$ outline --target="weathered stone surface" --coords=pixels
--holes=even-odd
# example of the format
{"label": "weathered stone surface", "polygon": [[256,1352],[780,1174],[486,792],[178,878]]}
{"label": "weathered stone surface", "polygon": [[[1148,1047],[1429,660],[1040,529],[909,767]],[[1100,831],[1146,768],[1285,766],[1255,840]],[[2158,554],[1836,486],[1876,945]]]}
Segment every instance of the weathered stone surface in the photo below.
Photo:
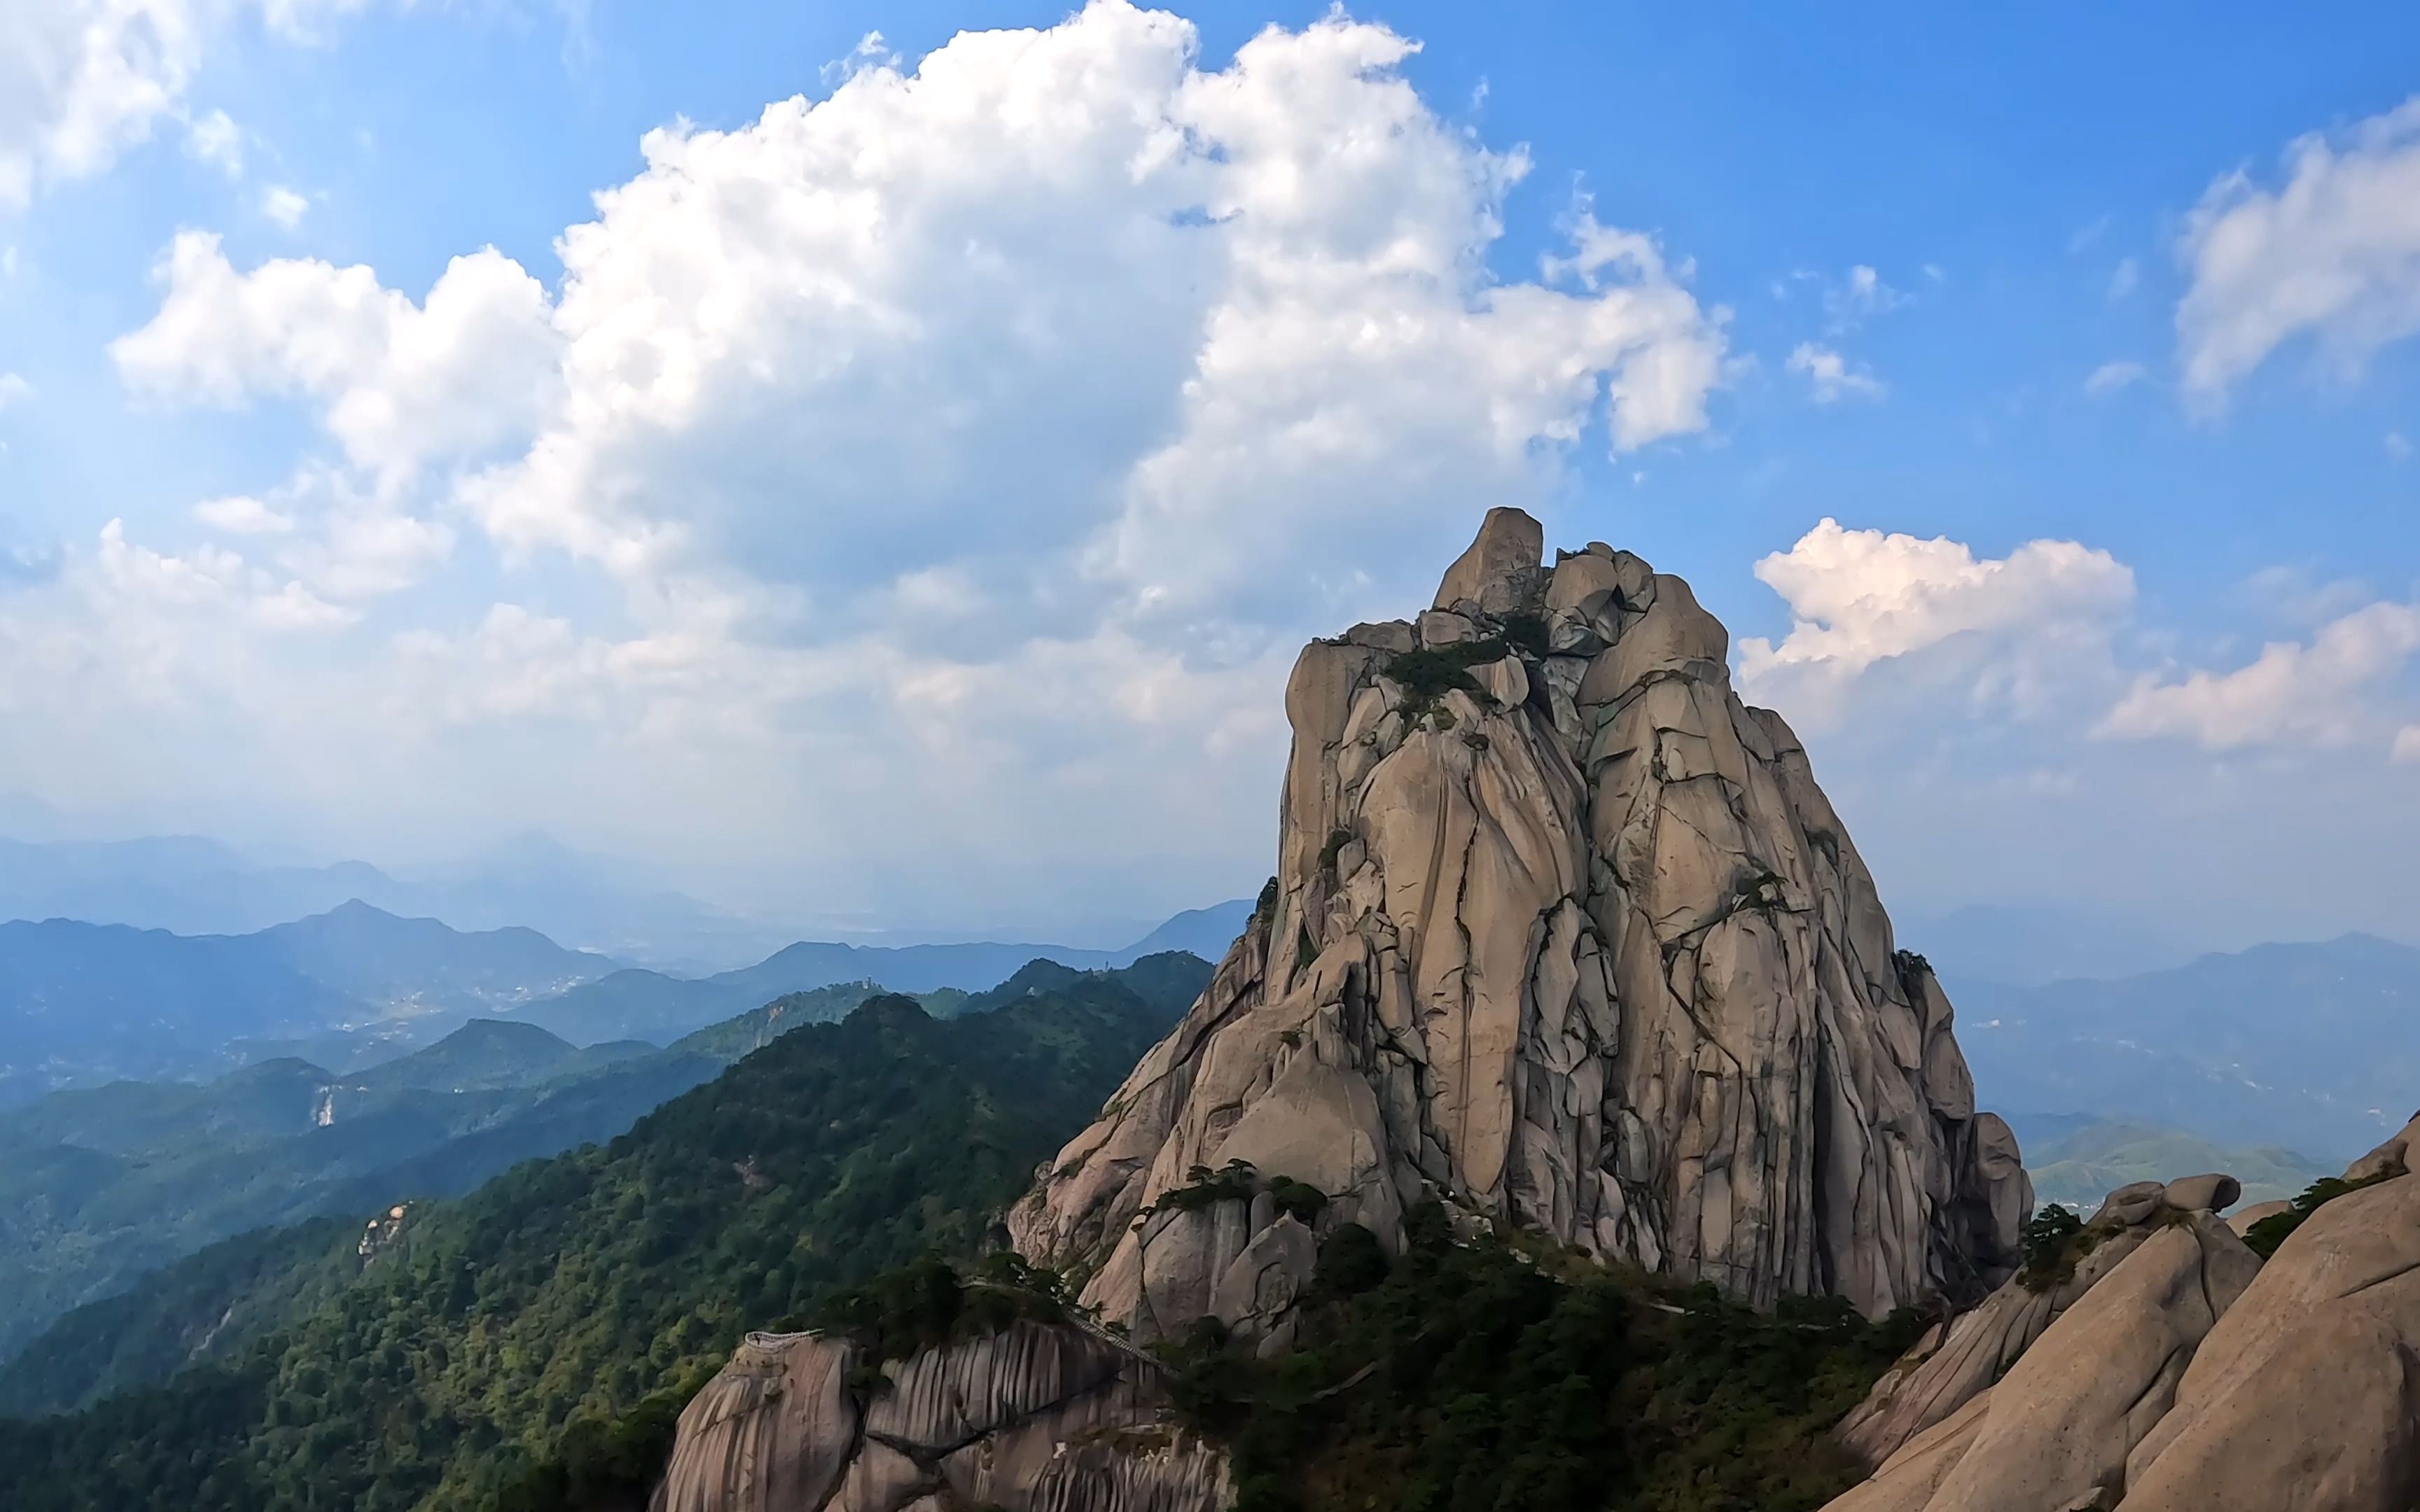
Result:
{"label": "weathered stone surface", "polygon": [[1260,1227],[1252,1240],[1223,1273],[1212,1297],[1211,1312],[1244,1337],[1264,1336],[1279,1324],[1311,1281],[1317,1256],[1316,1241],[1308,1227],[1291,1216],[1279,1215]]}
{"label": "weathered stone surface", "polygon": [[2246,1206],[2230,1214],[2227,1220],[2229,1227],[2240,1236],[2246,1235],[2254,1226],[2270,1217],[2289,1211],[2292,1204],[2288,1200],[2279,1199]]}
{"label": "weathered stone surface", "polygon": [[1477,538],[1446,572],[1432,607],[1445,610],[1467,603],[1488,613],[1500,615],[1517,609],[1533,592],[1544,547],[1541,523],[1517,508],[1494,508],[1487,512]]}
{"label": "weathered stone surface", "polygon": [[752,1335],[682,1415],[671,1464],[651,1504],[651,1512],[903,1512],[928,1506],[997,1506],[1010,1512],[1210,1512],[1231,1500],[1222,1456],[1159,1425],[1165,1396],[1158,1366],[1130,1349],[1076,1327],[1022,1322],[1000,1332],[882,1366],[891,1385],[861,1402],[846,1387],[861,1361],[851,1345],[812,1335]]}
{"label": "weathered stone surface", "polygon": [[2420,1178],[2406,1175],[2336,1198],[2319,1209],[2288,1238],[2197,1352],[2176,1389],[2175,1406],[2130,1459],[2126,1512],[2406,1512],[2420,1502]]}
{"label": "weathered stone surface", "polygon": [[1873,1465],[1888,1462],[1919,1435],[1957,1414],[1993,1385],[2062,1315],[2150,1236],[2150,1228],[2113,1225],[2095,1231],[2093,1246],[2065,1279],[2039,1292],[2013,1277],[1978,1306],[1959,1316],[1937,1336],[1923,1343],[1895,1365],[1836,1430],[1841,1441]]}
{"label": "weathered stone surface", "polygon": [[849,1350],[811,1336],[752,1334],[681,1414],[675,1456],[651,1503],[651,1512],[786,1512],[787,1508],[825,1506],[850,1468],[859,1423],[859,1410],[845,1389]]}
{"label": "weathered stone surface", "polygon": [[2163,1182],[2147,1180],[2131,1183],[2111,1192],[2096,1213],[2094,1222],[2138,1224],[2158,1211],[2165,1198],[2165,1186]]}
{"label": "weathered stone surface", "polygon": [[[1933,1350],[1911,1356],[1842,1428],[1860,1448],[1916,1427],[1865,1485],[1834,1503],[1830,1512],[2065,1512],[2081,1504],[2129,1512],[2408,1512],[2420,1503],[2420,1177],[2409,1171],[2418,1120],[2348,1168],[2348,1180],[2371,1182],[2319,1206],[2262,1266],[2238,1236],[2288,1204],[2259,1203],[2221,1225],[2207,1205],[2233,1199],[2233,1181],[2210,1176],[2167,1183],[2125,1260],[2101,1275],[1988,1390],[1975,1387],[2018,1334],[2009,1291],[1952,1325]],[[2140,1206],[2141,1193],[2124,1188],[2105,1205],[2098,1227]],[[2198,1271],[2187,1261],[2182,1235],[2199,1250]],[[2076,1271],[2082,1282],[2107,1244]]]}
{"label": "weathered stone surface", "polygon": [[2126,1507],[2130,1458],[2166,1415],[2190,1362],[2259,1272],[2260,1262],[2213,1213],[2200,1211],[2155,1226],[2059,1316],[1989,1390],[1907,1443],[1870,1481],[1830,1504],[1832,1512],[2069,1512],[2077,1507]]}
{"label": "weathered stone surface", "polygon": [[2163,1192],[2163,1200],[2167,1207],[2180,1211],[2221,1210],[2230,1206],[2242,1198],[2241,1185],[2233,1177],[2221,1174],[2207,1174],[2177,1179],[2166,1183]]}
{"label": "weathered stone surface", "polygon": [[1358,624],[1347,630],[1342,639],[1349,644],[1399,654],[1414,650],[1418,643],[1417,636],[1412,625],[1401,621]]}
{"label": "weathered stone surface", "polygon": [[[1326,641],[1307,648],[1287,690],[1295,741],[1281,796],[1277,886],[1193,1010],[1010,1214],[1011,1235],[1028,1258],[1078,1271],[1104,1315],[1149,1337],[1204,1312],[1264,1227],[1249,1208],[1180,1223],[1142,1211],[1198,1167],[1240,1161],[1326,1193],[1321,1226],[1357,1221],[1395,1243],[1405,1206],[1436,1194],[1471,1214],[1534,1227],[1601,1256],[1715,1282],[1761,1305],[1785,1293],[1840,1292],[1865,1310],[1980,1297],[2008,1273],[2031,1195],[2007,1125],[1978,1111],[1946,998],[1920,962],[1898,953],[1872,882],[1784,721],[1741,704],[1729,685],[1726,633],[1687,589],[1626,553],[1590,550],[1544,572],[1536,522],[1497,510],[1438,592],[1481,638],[1503,634],[1506,613],[1544,615],[1549,645],[1468,669],[1483,694],[1417,695],[1384,677],[1383,652]],[[1456,633],[1431,612],[1420,635]]]}
{"label": "weathered stone surface", "polygon": [[2402,1130],[2348,1167],[2344,1179],[2350,1181],[2364,1181],[2381,1177],[2405,1174],[2411,1169],[2410,1159],[2414,1140],[2420,1140],[2420,1115],[2416,1115]]}

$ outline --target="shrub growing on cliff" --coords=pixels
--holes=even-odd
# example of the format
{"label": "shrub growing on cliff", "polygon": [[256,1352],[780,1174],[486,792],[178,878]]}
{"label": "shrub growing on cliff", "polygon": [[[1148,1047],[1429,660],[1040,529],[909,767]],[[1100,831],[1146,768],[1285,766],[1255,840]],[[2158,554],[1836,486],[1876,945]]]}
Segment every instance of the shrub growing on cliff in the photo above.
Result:
{"label": "shrub growing on cliff", "polygon": [[1403,711],[1407,722],[1436,713],[1440,729],[1450,729],[1450,720],[1436,703],[1448,692],[1460,690],[1483,705],[1493,701],[1467,669],[1495,662],[1512,653],[1503,637],[1490,637],[1397,654],[1380,668],[1383,675],[1405,689],[1406,699]]}
{"label": "shrub growing on cliff", "polygon": [[2288,1209],[2254,1224],[2244,1234],[2245,1244],[2266,1259],[2319,1208],[2339,1197],[2387,1179],[2389,1172],[2351,1181],[2336,1178],[2321,1178],[2291,1200]]}
{"label": "shrub growing on cliff", "polygon": [[2046,1291],[2071,1276],[2084,1243],[2084,1223],[2073,1211],[2055,1203],[2043,1206],[2021,1229],[2021,1242],[2024,1257],[2019,1278],[2028,1289],[2038,1292]]}
{"label": "shrub growing on cliff", "polygon": [[1860,1467],[1824,1434],[1908,1343],[1907,1319],[1870,1326],[1837,1299],[1796,1302],[1764,1318],[1703,1287],[1685,1291],[1637,1275],[1581,1268],[1560,1280],[1499,1241],[1456,1242],[1441,1208],[1415,1210],[1404,1256],[1391,1263],[1366,1229],[1342,1225],[1324,1242],[1296,1350],[1266,1360],[1207,1325],[1160,1348],[1175,1374],[1175,1398],[1190,1425],[1227,1444],[1233,1456],[1240,1512],[1378,1506],[1416,1512],[1709,1512],[1714,1508],[1796,1512],[1819,1507],[1860,1478]]}

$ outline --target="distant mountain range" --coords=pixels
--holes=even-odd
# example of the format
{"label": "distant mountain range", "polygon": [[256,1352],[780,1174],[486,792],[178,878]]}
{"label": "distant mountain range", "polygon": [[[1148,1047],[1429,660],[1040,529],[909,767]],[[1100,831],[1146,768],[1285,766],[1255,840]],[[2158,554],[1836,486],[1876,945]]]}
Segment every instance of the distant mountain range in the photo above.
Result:
{"label": "distant mountain range", "polygon": [[1115,969],[1156,954],[1179,950],[1213,963],[1224,954],[1250,914],[1251,901],[1239,900],[1177,916],[1121,951],[1085,950],[1043,944],[974,943],[889,948],[811,942],[794,943],[754,965],[692,980],[638,968],[622,970],[516,1009],[512,1016],[580,1043],[628,1038],[661,1042],[788,993],[842,982],[864,981],[907,994],[973,990],[1002,980],[1032,960],[1051,962],[1075,970]]}
{"label": "distant mountain range", "polygon": [[2322,1177],[2335,1175],[2344,1163],[2316,1160],[2282,1147],[2226,1145],[2181,1132],[2077,1116],[2019,1117],[2013,1120],[2034,1186],[2037,1204],[2058,1203],[2090,1215],[2109,1193],[2134,1181],[2169,1180],[2213,1171],[2234,1176],[2242,1185],[2241,1205],[2292,1197]]}
{"label": "distant mountain range", "polygon": [[2065,980],[2115,979],[2180,966],[2228,942],[2218,938],[2189,939],[2142,918],[2098,908],[2051,903],[1971,904],[1935,913],[1913,910],[1900,917],[1896,932],[1900,945],[1924,954],[1955,996],[1969,981],[2034,986]]}
{"label": "distant mountain range", "polygon": [[245,935],[189,935],[59,918],[0,924],[0,1103],[65,1085],[120,1077],[178,1077],[226,1063],[230,1045],[253,1041],[270,1054],[280,1040],[302,1040],[389,1020],[427,1016],[449,1027],[471,1013],[503,1008],[610,973],[615,963],[601,956],[565,949],[531,929],[465,933],[427,919],[405,919],[353,901],[328,913]]}
{"label": "distant mountain range", "polygon": [[424,1046],[475,1015],[507,1018],[584,1046],[631,1039],[658,1046],[788,994],[861,981],[911,994],[985,989],[1038,957],[1082,969],[1122,967],[1149,955],[1180,949],[1215,961],[1240,930],[1250,904],[1240,901],[1179,915],[1125,950],[1083,950],[1045,944],[977,943],[886,948],[808,942],[790,945],[752,965],[695,980],[622,964],[599,954],[565,949],[532,928],[460,931],[430,918],[405,918],[353,899],[323,914],[241,935],[192,935],[59,918],[0,924],[0,1107],[59,1088],[120,1079],[166,1080],[215,1075],[240,1064],[289,1057],[341,1073]]}
{"label": "distant mountain range", "polygon": [[2230,1147],[2274,1145],[2299,1150],[2333,1169],[2403,1126],[2420,1099],[2420,949],[2355,933],[2326,943],[2270,945],[2113,980],[2066,980],[2022,988],[1970,980],[1953,984],[1958,1032],[1984,1105],[2030,1113],[2074,1113],[2183,1130]]}
{"label": "distant mountain range", "polygon": [[509,841],[472,862],[423,876],[402,879],[359,860],[311,867],[264,864],[213,840],[178,836],[108,841],[0,841],[0,917],[32,920],[64,918],[196,935],[250,933],[358,900],[393,914],[436,918],[468,932],[522,926],[582,947],[650,962],[748,960],[782,943],[781,932],[764,923],[741,918],[674,890],[626,883],[609,864],[535,835]]}
{"label": "distant mountain range", "polygon": [[[543,835],[511,837],[464,863],[402,877],[356,859],[318,866],[264,863],[216,841],[185,835],[103,841],[0,838],[0,919],[68,918],[195,935],[251,933],[358,901],[393,915],[439,920],[464,932],[526,927],[566,945],[681,976],[703,975],[761,959],[805,933],[768,918],[747,918],[653,883],[628,865],[574,851]],[[1171,937],[1122,951],[1094,950],[1091,955],[1138,957],[1160,949],[1193,949],[1201,943],[1195,914],[1224,918],[1232,903],[1171,919]],[[1112,940],[1121,931],[1097,925]],[[1241,930],[1238,914],[1226,939]]]}
{"label": "distant mountain range", "polygon": [[[242,1232],[334,1212],[358,1217],[400,1200],[463,1194],[522,1161],[615,1137],[643,1115],[795,1029],[840,1019],[880,989],[861,982],[781,995],[662,1047],[626,1040],[578,1047],[533,1024],[477,1018],[419,1051],[348,1074],[287,1057],[253,1065],[203,1084],[127,1082],[56,1093],[0,1113],[0,1363],[69,1308],[121,1291],[145,1273]],[[1104,995],[1144,1004],[1158,1021],[1172,1021],[1208,981],[1210,964],[1190,955],[1164,952],[1115,970],[1086,972],[1034,959],[982,995],[944,987],[919,999],[934,1017],[990,1011],[1029,997]]]}

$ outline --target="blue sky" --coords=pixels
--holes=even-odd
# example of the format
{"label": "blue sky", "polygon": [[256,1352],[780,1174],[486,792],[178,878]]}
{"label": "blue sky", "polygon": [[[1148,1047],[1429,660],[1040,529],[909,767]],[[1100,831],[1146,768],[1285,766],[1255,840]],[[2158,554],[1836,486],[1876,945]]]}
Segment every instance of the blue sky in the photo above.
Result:
{"label": "blue sky", "polygon": [[2276,8],[2149,6],[1995,23],[1926,8],[1193,7],[1177,22],[1059,6],[398,5],[387,0],[145,0],[124,35],[86,28],[88,0],[37,0],[1,58],[0,275],[0,575],[1,787],[93,833],[190,829],[299,853],[427,860],[528,827],[652,864],[706,895],[825,925],[1021,923],[1178,907],[1249,889],[1267,866],[1283,671],[1303,636],[1416,606],[1487,503],[1535,506],[1559,542],[1607,538],[1686,577],[1733,629],[1743,687],[1797,720],[1896,907],[2063,897],[2216,942],[2412,925],[2402,864],[2420,825],[2420,14],[2360,6],[2315,27]]}

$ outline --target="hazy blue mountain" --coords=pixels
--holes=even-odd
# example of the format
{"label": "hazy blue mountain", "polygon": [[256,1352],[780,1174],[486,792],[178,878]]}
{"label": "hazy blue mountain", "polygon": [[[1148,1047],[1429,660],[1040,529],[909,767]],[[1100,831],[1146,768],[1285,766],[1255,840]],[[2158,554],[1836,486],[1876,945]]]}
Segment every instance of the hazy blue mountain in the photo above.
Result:
{"label": "hazy blue mountain", "polygon": [[[884,989],[871,982],[835,984],[784,995],[761,1006],[681,1037],[669,1045],[671,1052],[709,1056],[727,1064],[807,1024],[835,1022]],[[952,988],[918,995],[919,1004],[936,1018],[954,1017],[970,1001],[969,995]]]}
{"label": "hazy blue mountain", "polygon": [[0,918],[33,920],[65,918],[192,934],[243,933],[329,909],[353,897],[400,904],[404,889],[395,879],[362,862],[344,862],[325,867],[291,867],[256,864],[224,844],[195,837],[160,837],[105,842],[0,841]]}
{"label": "hazy blue mountain", "polygon": [[[633,1039],[664,1044],[691,1030],[743,1011],[752,997],[749,989],[735,990],[711,979],[683,979],[643,968],[627,968],[509,1011],[512,1021],[539,1026],[578,1045]],[[759,1002],[783,995],[778,989],[754,999]],[[807,984],[799,983],[789,990],[804,990]]]}
{"label": "hazy blue mountain", "polygon": [[1179,913],[1119,953],[1127,962],[1163,952],[1183,951],[1216,964],[1242,932],[1252,911],[1253,899],[1240,899]]}
{"label": "hazy blue mountain", "polygon": [[1924,954],[1954,996],[1969,982],[1993,982],[2032,987],[2062,980],[2120,978],[2180,966],[2225,941],[2186,939],[2142,919],[2094,908],[2045,903],[1971,904],[1937,914],[1911,911],[1900,917],[1899,944]]}
{"label": "hazy blue mountain", "polygon": [[2116,980],[2068,980],[2027,988],[1967,982],[1957,989],[1958,1033],[1986,1106],[2056,1110],[2191,1132],[2230,1147],[2278,1145],[2338,1165],[2400,1128],[2420,1103],[2420,949],[2358,933],[2321,944],[2270,945]]}
{"label": "hazy blue mountain", "polygon": [[257,936],[183,936],[123,926],[54,919],[0,923],[0,1070],[25,1076],[173,1075],[236,1038],[291,1036],[371,1015],[362,1001],[299,970],[282,949]]}
{"label": "hazy blue mountain", "polygon": [[306,1061],[282,1057],[246,1067],[207,1083],[118,1081],[93,1088],[62,1090],[20,1106],[0,1111],[0,1135],[36,1144],[65,1144],[120,1154],[169,1153],[209,1143],[250,1143],[310,1130],[329,1094],[333,1073]]}
{"label": "hazy blue mountain", "polygon": [[1087,971],[1078,970],[1047,959],[1032,960],[995,988],[969,996],[960,1011],[970,1013],[995,1011],[1024,998],[1054,995],[1080,996],[1090,984],[1110,985],[1133,995],[1155,1011],[1172,1019],[1184,1013],[1206,986],[1215,969],[1207,960],[1187,952],[1171,951],[1150,955],[1123,967]]}
{"label": "hazy blue mountain", "polygon": [[579,1043],[632,1038],[661,1043],[784,995],[855,982],[914,995],[944,989],[973,990],[1000,980],[1032,959],[1073,955],[1086,968],[1111,965],[1109,952],[1059,952],[1052,947],[974,945],[873,948],[802,942],[786,948],[755,965],[702,979],[681,979],[644,969],[626,969],[513,1011],[515,1020],[534,1024]]}
{"label": "hazy blue mountain", "polygon": [[491,929],[516,925],[533,928],[560,942],[650,964],[690,959],[726,964],[758,959],[791,936],[774,924],[741,918],[655,883],[643,869],[570,849],[547,836],[534,833],[508,838],[463,863],[407,878],[402,896],[413,908],[465,929]]}
{"label": "hazy blue mountain", "polygon": [[1152,942],[1187,938],[1217,944],[1183,952],[1207,962],[1221,957],[1251,908],[1249,902],[1180,914],[1133,947],[1115,951],[988,942],[874,947],[828,942],[797,942],[751,966],[693,980],[636,968],[624,969],[513,1011],[512,1016],[582,1044],[611,1039],[640,1039],[660,1043],[785,995],[860,981],[912,996],[944,991],[980,992],[1011,977],[1031,963],[1050,963],[1069,973],[1121,968],[1184,949]]}
{"label": "hazy blue mountain", "polygon": [[513,927],[475,932],[460,932],[434,918],[402,918],[354,898],[327,912],[261,931],[258,936],[274,947],[301,973],[369,1004],[393,1011],[408,1007],[471,1009],[494,1006],[553,993],[612,972],[617,964],[601,955],[564,949],[535,929]]}
{"label": "hazy blue mountain", "polygon": [[[65,919],[0,923],[0,1104],[68,1085],[87,1085],[117,1078],[160,1080],[211,1073],[229,1065],[289,1055],[348,1066],[397,1048],[412,1048],[473,1012],[508,1006],[607,973],[613,964],[603,957],[564,949],[533,930],[461,933],[433,919],[399,918],[355,900],[321,915],[244,935],[190,935]],[[418,1034],[397,1035],[389,1020],[431,1014]]]}
{"label": "hazy blue mountain", "polygon": [[397,916],[436,918],[465,932],[524,927],[582,948],[650,960],[691,957],[726,962],[757,958],[782,941],[781,931],[722,912],[690,897],[619,875],[617,867],[534,835],[511,841],[471,861],[419,876],[399,877],[357,860],[310,867],[261,863],[214,841],[194,837],[159,837],[110,841],[0,840],[0,918],[37,920],[64,918],[196,935],[250,933],[334,909],[353,899]]}
{"label": "hazy blue mountain", "polygon": [[641,1041],[615,1041],[582,1049],[533,1024],[476,1018],[423,1050],[343,1076],[343,1083],[371,1092],[408,1089],[463,1091],[526,1086],[654,1054],[658,1047]]}
{"label": "hazy blue mountain", "polygon": [[[626,1040],[579,1048],[531,1022],[476,1019],[423,1050],[359,1072],[338,1072],[292,1057],[266,1061],[202,1084],[125,1083],[55,1093],[0,1114],[0,1363],[67,1309],[122,1291],[146,1272],[256,1227],[297,1223],[321,1213],[366,1214],[399,1200],[463,1194],[522,1161],[615,1137],[648,1111],[801,1026],[839,1021],[881,989],[861,981],[765,999],[662,1050]],[[1142,1001],[1153,1014],[1171,1021],[1198,993],[1212,968],[1195,957],[1166,952],[1115,971],[1079,972],[1045,961],[1027,963],[984,1001],[996,1007],[1047,991],[1073,1001]],[[980,999],[944,988],[922,999],[936,1015],[965,1011]]]}
{"label": "hazy blue mountain", "polygon": [[[462,1193],[522,1160],[612,1137],[657,1104],[715,1075],[732,1057],[648,1048],[596,1068],[584,1053],[547,1036],[561,1074],[545,1076],[528,1026],[504,1026],[502,1034],[473,1027],[440,1042],[446,1056],[348,1079],[290,1059],[250,1068],[203,1086],[131,1084],[57,1094],[0,1118],[0,1361],[67,1309],[122,1289],[145,1273],[235,1234],[331,1212],[359,1213],[405,1197]],[[456,1089],[418,1086],[440,1062],[458,1067],[470,1084]]]}
{"label": "hazy blue mountain", "polygon": [[2022,1125],[2019,1132],[2038,1203],[2060,1203],[2090,1213],[2110,1191],[2137,1180],[2168,1180],[2213,1171],[2234,1176],[2242,1185],[2242,1204],[2251,1204],[2294,1196],[2321,1177],[2338,1175],[2346,1162],[2318,1160],[2281,1147],[2224,1144],[2177,1130],[2086,1119],[2055,1137],[2030,1139]]}

